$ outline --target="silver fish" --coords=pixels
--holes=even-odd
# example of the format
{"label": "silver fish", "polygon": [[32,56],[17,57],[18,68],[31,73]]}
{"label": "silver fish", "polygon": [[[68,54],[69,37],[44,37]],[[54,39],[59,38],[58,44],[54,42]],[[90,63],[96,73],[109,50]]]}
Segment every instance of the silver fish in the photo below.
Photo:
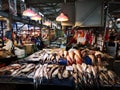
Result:
{"label": "silver fish", "polygon": [[52,78],[56,77],[58,73],[59,69],[60,68],[56,68],[53,72],[52,74]]}
{"label": "silver fish", "polygon": [[74,74],[75,73],[77,72],[77,68],[75,64],[72,64]]}
{"label": "silver fish", "polygon": [[27,68],[22,69],[21,72],[25,72],[24,73],[29,71],[35,67],[35,65],[33,64],[29,64],[25,67]]}
{"label": "silver fish", "polygon": [[40,70],[41,72],[42,65],[40,63],[39,68],[38,67],[35,73],[34,78],[38,78],[39,76]]}
{"label": "silver fish", "polygon": [[85,72],[87,67],[88,66],[84,63],[83,62],[81,66],[83,71],[84,72]]}
{"label": "silver fish", "polygon": [[48,73],[48,76],[50,80],[52,78],[52,74],[54,71],[55,70],[60,66],[58,65],[54,65]]}
{"label": "silver fish", "polygon": [[76,64],[77,69],[80,73],[84,73],[83,72],[82,68],[80,64]]}

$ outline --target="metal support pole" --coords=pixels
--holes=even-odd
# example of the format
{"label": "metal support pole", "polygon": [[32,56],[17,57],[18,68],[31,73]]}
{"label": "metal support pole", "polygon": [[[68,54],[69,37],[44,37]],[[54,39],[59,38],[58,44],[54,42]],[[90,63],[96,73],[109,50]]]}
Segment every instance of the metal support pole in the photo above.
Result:
{"label": "metal support pole", "polygon": [[35,25],[34,27],[34,36],[35,34]]}
{"label": "metal support pole", "polygon": [[18,32],[18,28],[17,23],[15,23],[16,29],[16,34]]}
{"label": "metal support pole", "polygon": [[102,52],[104,48],[105,37],[107,30],[106,24],[108,12],[108,1],[105,1],[104,4],[104,32],[103,43]]}

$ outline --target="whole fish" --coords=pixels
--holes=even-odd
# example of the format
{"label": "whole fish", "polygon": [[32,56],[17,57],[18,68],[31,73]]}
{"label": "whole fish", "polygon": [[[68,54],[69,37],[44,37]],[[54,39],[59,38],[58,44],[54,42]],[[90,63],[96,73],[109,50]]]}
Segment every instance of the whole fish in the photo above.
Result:
{"label": "whole fish", "polygon": [[22,67],[14,71],[11,75],[13,75],[17,76],[21,73],[22,69],[26,68],[27,64],[24,64],[20,66]]}
{"label": "whole fish", "polygon": [[80,59],[81,57],[80,50],[75,49],[73,50],[76,56],[77,55]]}
{"label": "whole fish", "polygon": [[77,69],[76,64],[72,64],[74,74],[75,73],[77,73]]}
{"label": "whole fish", "polygon": [[82,58],[81,58],[76,54],[75,53],[74,57],[76,64],[82,64]]}
{"label": "whole fish", "polygon": [[82,66],[82,71],[85,72],[87,68],[87,65],[84,63],[82,63],[81,68]]}
{"label": "whole fish", "polygon": [[27,68],[25,68],[20,71],[26,73],[27,72],[34,68],[36,66],[33,64],[29,64],[25,67]]}
{"label": "whole fish", "polygon": [[73,64],[73,62],[69,55],[67,55],[66,58],[68,60],[68,64],[71,65]]}
{"label": "whole fish", "polygon": [[59,68],[57,68],[53,71],[52,76],[52,78],[56,77],[58,74]]}
{"label": "whole fish", "polygon": [[69,51],[68,53],[73,63],[75,62],[74,55],[75,55],[74,51]]}
{"label": "whole fish", "polygon": [[54,65],[48,73],[48,78],[51,79],[52,77],[52,73],[60,66],[58,65]]}
{"label": "whole fish", "polygon": [[63,79],[63,75],[62,77],[63,74],[63,70],[64,71],[66,67],[64,65],[60,65],[59,68],[58,73],[58,77],[59,79]]}
{"label": "whole fish", "polygon": [[68,54],[68,51],[65,50],[64,53],[64,57],[65,59]]}
{"label": "whole fish", "polygon": [[82,68],[80,64],[76,64],[77,69],[80,73],[84,73],[83,72]]}
{"label": "whole fish", "polygon": [[47,70],[48,64],[44,64],[43,66],[44,68],[43,73],[45,78],[48,79],[48,74]]}
{"label": "whole fish", "polygon": [[40,63],[39,68],[37,68],[37,70],[35,72],[34,78],[39,78],[39,74],[41,70],[42,66]]}

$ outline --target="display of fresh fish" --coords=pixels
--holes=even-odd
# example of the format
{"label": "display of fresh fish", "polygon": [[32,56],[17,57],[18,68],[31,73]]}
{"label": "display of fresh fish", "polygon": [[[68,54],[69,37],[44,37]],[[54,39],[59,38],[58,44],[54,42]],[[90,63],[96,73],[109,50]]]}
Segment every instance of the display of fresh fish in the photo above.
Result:
{"label": "display of fresh fish", "polygon": [[[36,56],[40,57],[40,61],[36,64],[37,63],[28,62],[30,63],[25,62],[21,62],[17,64],[18,63],[11,64],[7,66],[0,68],[0,73],[4,73],[0,75],[10,75],[14,77],[18,76],[19,77],[32,78],[36,81],[34,82],[38,84],[44,83],[43,84],[45,83],[41,81],[43,80],[46,80],[51,81],[55,79],[56,80],[60,80],[61,84],[63,78],[65,80],[72,79],[74,80],[74,84],[78,87],[83,87],[81,86],[87,87],[85,86],[91,87],[98,86],[96,87],[107,85],[111,85],[113,86],[117,84],[120,85],[120,80],[117,75],[114,71],[108,69],[105,65],[101,64],[100,65],[96,63],[97,58],[95,54],[95,51],[91,51],[92,53],[91,52],[90,54],[90,50],[82,49],[84,50],[71,49],[67,51],[65,50],[53,50],[51,49],[49,50],[45,49],[47,50],[42,50],[38,52],[35,53]],[[82,52],[86,52],[91,59],[92,61],[92,65],[88,65],[81,61],[84,59],[81,56]],[[60,63],[60,60],[67,60],[68,64],[67,65],[63,65]],[[102,63],[102,58],[99,57],[101,60]]]}

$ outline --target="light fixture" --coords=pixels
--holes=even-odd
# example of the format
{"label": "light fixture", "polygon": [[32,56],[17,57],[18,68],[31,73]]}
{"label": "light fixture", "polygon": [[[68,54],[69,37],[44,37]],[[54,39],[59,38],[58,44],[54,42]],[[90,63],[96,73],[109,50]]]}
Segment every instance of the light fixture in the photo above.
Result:
{"label": "light fixture", "polygon": [[43,24],[43,25],[50,26],[51,26],[51,22],[47,21],[46,20]]}
{"label": "light fixture", "polygon": [[23,12],[23,16],[35,16],[37,14],[29,8],[24,11]]}
{"label": "light fixture", "polygon": [[120,21],[120,18],[119,18],[115,21]]}
{"label": "light fixture", "polygon": [[40,15],[36,15],[31,17],[32,20],[37,20],[35,21],[40,20],[42,19]]}
{"label": "light fixture", "polygon": [[65,15],[63,14],[65,13],[61,13],[56,19],[56,21],[62,21],[60,22],[64,21],[68,21],[68,17]]}

